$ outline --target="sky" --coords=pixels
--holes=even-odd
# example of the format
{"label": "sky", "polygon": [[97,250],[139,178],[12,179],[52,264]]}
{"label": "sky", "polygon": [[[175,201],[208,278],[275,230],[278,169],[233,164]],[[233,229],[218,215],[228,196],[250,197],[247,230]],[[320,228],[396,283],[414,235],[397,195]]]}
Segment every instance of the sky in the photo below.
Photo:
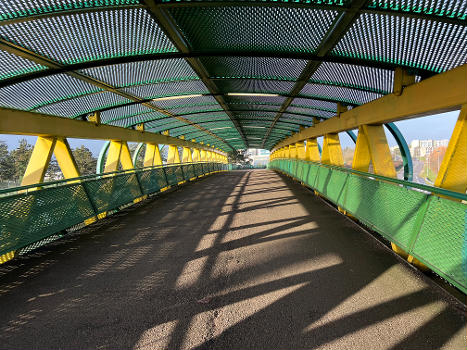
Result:
{"label": "sky", "polygon": [[[450,139],[459,111],[454,111],[421,118],[410,119],[394,123],[399,127],[408,144],[415,139]],[[101,140],[75,139],[68,139],[71,147],[74,148],[84,145],[97,157],[105,141]],[[34,144],[36,140],[35,136],[10,135],[0,134],[0,141],[5,141],[10,149],[16,148],[20,139],[25,138],[30,144]],[[344,133],[341,137],[341,144],[343,148],[348,147],[354,147],[354,144],[348,135]],[[392,135],[387,133],[388,141],[390,146],[397,145]]]}

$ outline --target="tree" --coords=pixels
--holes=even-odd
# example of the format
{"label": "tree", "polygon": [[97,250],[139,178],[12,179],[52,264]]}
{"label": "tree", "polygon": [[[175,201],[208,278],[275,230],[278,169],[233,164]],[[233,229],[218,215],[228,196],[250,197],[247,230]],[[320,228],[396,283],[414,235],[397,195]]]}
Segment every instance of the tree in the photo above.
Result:
{"label": "tree", "polygon": [[19,142],[19,146],[14,150],[10,154],[13,159],[14,163],[14,179],[21,180],[24,175],[26,169],[33,150],[33,146],[29,144],[26,139],[21,139]]}
{"label": "tree", "polygon": [[75,148],[72,152],[76,162],[81,175],[87,175],[96,173],[96,169],[97,159],[93,155],[91,151],[82,144],[79,148]]}
{"label": "tree", "polygon": [[0,181],[5,180],[11,180],[14,178],[15,170],[15,165],[14,160],[10,153],[9,154],[8,148],[5,142],[4,141],[0,141]]}
{"label": "tree", "polygon": [[228,159],[229,163],[233,164],[244,165],[251,165],[252,159],[251,159],[245,154],[247,150],[235,150],[228,153]]}

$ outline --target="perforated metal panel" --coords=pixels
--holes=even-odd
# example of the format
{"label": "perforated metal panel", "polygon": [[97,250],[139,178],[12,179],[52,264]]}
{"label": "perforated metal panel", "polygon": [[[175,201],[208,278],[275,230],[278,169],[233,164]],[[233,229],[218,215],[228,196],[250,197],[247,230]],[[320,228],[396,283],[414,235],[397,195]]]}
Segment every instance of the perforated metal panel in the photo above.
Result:
{"label": "perforated metal panel", "polygon": [[37,109],[36,112],[72,118],[81,115],[97,110],[129,103],[131,101],[113,93],[106,91],[75,98],[61,102],[50,104]]}
{"label": "perforated metal panel", "polygon": [[7,52],[0,50],[0,80],[2,80],[23,74],[30,73],[30,72],[39,71],[47,69],[47,67],[40,65],[28,60],[21,57],[16,56]]}
{"label": "perforated metal panel", "polygon": [[393,71],[368,67],[345,64],[340,64],[323,62],[312,76],[310,82],[335,85],[353,88],[363,89],[381,94],[387,94],[392,92],[392,90],[394,75]]}
{"label": "perforated metal panel", "polygon": [[89,0],[84,2],[80,1],[60,0],[56,1],[46,0],[27,1],[23,0],[10,0],[6,1],[0,2],[0,21],[25,17],[47,14],[57,12],[63,12],[73,10],[77,10],[88,9],[111,6],[121,6],[138,4],[140,0]]}
{"label": "perforated metal panel", "polygon": [[198,77],[184,59],[167,59],[165,60],[157,60],[128,63],[113,65],[91,68],[82,70],[82,73],[117,87],[128,87],[134,85],[175,81],[184,80],[195,80],[199,79]]}
{"label": "perforated metal panel", "polygon": [[39,19],[7,25],[0,27],[0,35],[25,47],[62,63],[72,63],[112,57],[162,52],[176,52],[175,48],[146,11],[142,9],[120,9],[122,10],[83,13],[57,17]]}
{"label": "perforated metal panel", "polygon": [[368,9],[372,9],[382,11],[399,11],[405,14],[423,14],[443,18],[465,20],[467,19],[467,2],[463,1],[449,0],[370,0],[367,5]]}
{"label": "perforated metal panel", "polygon": [[133,104],[130,105],[114,108],[101,112],[100,116],[102,124],[108,124],[118,120],[133,116],[144,113],[149,113],[154,111],[147,107],[140,104]]}
{"label": "perforated metal panel", "polygon": [[[303,9],[260,7],[202,7],[200,8],[175,8],[170,10],[181,30],[187,38],[192,48],[197,50],[206,49],[233,49],[243,51],[248,50],[310,52],[314,52],[338,12]],[[242,28],[242,35],[239,35],[237,28]]]}
{"label": "perforated metal panel", "polygon": [[415,18],[370,14],[362,14],[332,52],[336,55],[362,58],[387,62],[430,70],[436,72],[442,72],[467,62],[467,27]]}
{"label": "perforated metal panel", "polygon": [[50,76],[31,80],[0,88],[0,105],[7,107],[25,110],[30,110],[38,108],[47,104],[56,102],[100,91],[103,89],[64,74],[58,74]]}
{"label": "perforated metal panel", "polygon": [[263,57],[237,57],[232,56],[228,57],[203,57],[201,61],[209,73],[211,78],[268,79],[287,80],[296,81],[305,67],[307,62],[306,60]]}
{"label": "perforated metal panel", "polygon": [[123,89],[122,90],[135,96],[145,99],[157,98],[162,97],[181,95],[200,94],[208,94],[209,91],[201,80],[190,80],[188,81],[182,81],[141,85],[128,87]]}
{"label": "perforated metal panel", "polygon": [[216,81],[216,85],[217,85],[221,92],[225,93],[234,92],[259,93],[268,93],[289,94],[294,86],[294,82],[283,81],[267,80],[251,79],[253,80],[243,79],[231,79],[227,80]]}
{"label": "perforated metal panel", "polygon": [[358,105],[370,102],[374,100],[383,96],[383,95],[375,93],[342,87],[318,84],[306,84],[302,90],[301,89],[300,95],[322,98],[326,99],[332,99],[344,103],[348,103]]}
{"label": "perforated metal panel", "polygon": [[323,111],[318,109],[308,108],[296,105],[292,105],[287,108],[286,112],[291,113],[301,114],[305,115],[314,116],[322,118],[330,118],[332,117],[336,114],[332,112]]}

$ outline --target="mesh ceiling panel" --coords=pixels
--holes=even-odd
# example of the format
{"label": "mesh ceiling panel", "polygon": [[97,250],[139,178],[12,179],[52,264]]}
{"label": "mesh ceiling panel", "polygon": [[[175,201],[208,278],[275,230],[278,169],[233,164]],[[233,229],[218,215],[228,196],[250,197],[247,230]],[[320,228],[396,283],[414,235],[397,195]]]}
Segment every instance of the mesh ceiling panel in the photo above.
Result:
{"label": "mesh ceiling panel", "polygon": [[341,56],[347,56],[387,62],[430,70],[436,72],[444,71],[467,62],[467,27],[417,18],[386,15],[362,14],[334,49],[333,54]]}
{"label": "mesh ceiling panel", "polygon": [[182,80],[188,80],[199,79],[198,77],[184,59],[168,59],[166,60],[158,60],[138,62],[129,63],[92,68],[83,70],[82,73],[117,87],[126,87],[134,85]]}
{"label": "mesh ceiling panel", "polygon": [[131,102],[130,100],[110,92],[104,92],[106,91],[75,98],[61,102],[50,104],[37,109],[36,112],[47,114],[72,118],[97,110],[125,104]]}
{"label": "mesh ceiling panel", "polygon": [[216,81],[216,84],[220,90],[224,93],[234,92],[253,93],[268,93],[289,94],[294,86],[294,82],[282,81],[269,80],[249,79],[225,79],[227,80]]}
{"label": "mesh ceiling panel", "polygon": [[252,50],[271,51],[314,52],[338,13],[334,11],[325,11],[301,8],[261,7],[201,7],[197,8],[173,8],[171,12],[181,31],[188,40],[192,48],[197,50],[208,49],[230,49],[242,51]]}
{"label": "mesh ceiling panel", "polygon": [[393,71],[353,65],[330,63],[324,62],[312,76],[310,82],[325,84],[339,85],[346,87],[357,88],[383,94],[391,93],[393,84],[394,75]]}
{"label": "mesh ceiling panel", "polygon": [[292,105],[287,108],[286,112],[291,113],[300,114],[319,117],[322,118],[330,118],[332,117],[336,114],[332,112],[323,111],[318,109],[306,108]]}
{"label": "mesh ceiling panel", "polygon": [[290,59],[266,57],[205,57],[200,60],[209,72],[211,78],[250,78],[286,80],[297,80],[305,67],[307,62],[306,60]]}
{"label": "mesh ceiling panel", "polygon": [[209,91],[201,80],[191,80],[189,81],[166,82],[164,83],[148,84],[130,87],[122,89],[125,92],[144,99],[149,99],[162,97],[182,95],[197,94],[208,94]]}
{"label": "mesh ceiling panel", "polygon": [[[467,1],[439,0],[369,0],[362,4],[348,0],[245,0],[226,2],[218,0],[163,0],[155,2],[155,7],[148,6],[149,2],[137,0],[9,0],[0,2],[0,106],[77,119],[99,110],[102,123],[127,128],[143,123],[150,132],[172,131],[173,136],[185,135],[224,149],[264,146],[268,149],[303,126],[313,126],[313,117],[324,119],[336,117],[337,102],[352,108],[372,101],[392,92],[395,68],[401,66],[416,76],[416,82],[466,63],[467,59]],[[35,112],[30,118],[40,118]]]}
{"label": "mesh ceiling panel", "polygon": [[67,99],[103,90],[93,85],[64,74],[59,74],[46,77],[34,79],[0,88],[0,104],[7,107],[25,110],[31,110],[47,104],[57,102],[61,100]]}
{"label": "mesh ceiling panel", "polygon": [[146,11],[139,9],[124,9],[112,11],[91,12],[48,18],[39,19],[7,25],[0,27],[0,35],[5,38],[42,55],[63,63],[70,63],[122,56],[161,52],[173,52],[177,50]]}
{"label": "mesh ceiling panel", "polygon": [[378,98],[382,97],[383,95],[375,93],[342,87],[319,84],[306,84],[300,93],[300,95],[315,97],[332,99],[339,102],[352,104],[357,105],[367,103]]}
{"label": "mesh ceiling panel", "polygon": [[10,78],[19,75],[28,73],[47,69],[47,67],[35,63],[31,61],[4,51],[0,50],[0,80]]}
{"label": "mesh ceiling panel", "polygon": [[367,8],[382,11],[399,11],[408,14],[421,14],[451,19],[457,19],[465,21],[467,18],[467,2],[463,1],[447,0],[372,0],[367,3]]}
{"label": "mesh ceiling panel", "polygon": [[113,6],[121,6],[138,4],[140,0],[92,0],[82,1],[60,0],[56,1],[44,0],[27,1],[23,0],[9,0],[0,2],[0,21],[4,21],[10,19],[20,18],[29,16],[42,15],[51,13],[68,11],[73,10],[91,9],[95,8]]}

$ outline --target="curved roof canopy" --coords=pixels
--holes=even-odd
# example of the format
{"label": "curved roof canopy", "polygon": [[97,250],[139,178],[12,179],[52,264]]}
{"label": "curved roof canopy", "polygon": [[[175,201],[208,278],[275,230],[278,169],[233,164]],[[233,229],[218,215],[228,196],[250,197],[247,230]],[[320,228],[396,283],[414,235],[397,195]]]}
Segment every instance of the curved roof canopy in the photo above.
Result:
{"label": "curved roof canopy", "polygon": [[334,117],[338,103],[352,107],[363,104],[392,92],[394,68],[405,67],[419,80],[467,63],[467,2],[444,0],[302,0],[256,1],[114,0],[10,0],[0,2],[0,106],[70,118],[84,119],[99,110],[102,123],[128,128],[144,123],[145,130],[158,133],[169,129],[171,136],[180,136],[213,145],[225,151],[250,147],[271,149],[278,141],[313,123],[313,117],[324,119]]}

